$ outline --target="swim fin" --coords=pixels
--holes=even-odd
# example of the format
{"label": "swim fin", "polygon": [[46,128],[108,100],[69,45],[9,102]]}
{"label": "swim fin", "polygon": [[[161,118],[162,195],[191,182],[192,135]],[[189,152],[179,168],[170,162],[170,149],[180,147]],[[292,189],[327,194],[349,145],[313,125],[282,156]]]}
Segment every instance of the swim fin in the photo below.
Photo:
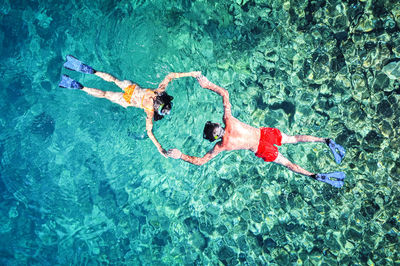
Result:
{"label": "swim fin", "polygon": [[66,75],[62,75],[61,80],[59,83],[59,87],[71,89],[82,89],[83,87],[83,85]]}
{"label": "swim fin", "polygon": [[327,139],[326,144],[327,142],[327,144],[331,150],[334,156],[335,160],[337,164],[340,164],[345,155],[346,152],[344,148],[341,146],[337,144],[331,139]]}
{"label": "swim fin", "polygon": [[95,70],[91,67],[83,63],[79,60],[71,55],[67,55],[66,57],[66,61],[63,66],[68,69],[79,72],[87,74],[94,74],[95,72]]}
{"label": "swim fin", "polygon": [[344,172],[334,172],[330,173],[327,173],[317,174],[313,176],[312,177],[317,180],[323,182],[324,182],[338,188],[341,188],[344,184],[344,180],[346,176]]}

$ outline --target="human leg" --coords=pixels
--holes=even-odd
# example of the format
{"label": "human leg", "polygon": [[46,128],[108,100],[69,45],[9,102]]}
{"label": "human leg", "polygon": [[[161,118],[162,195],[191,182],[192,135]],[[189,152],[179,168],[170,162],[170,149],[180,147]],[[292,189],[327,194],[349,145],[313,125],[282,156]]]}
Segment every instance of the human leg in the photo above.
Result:
{"label": "human leg", "polygon": [[327,144],[329,147],[334,156],[336,163],[340,164],[346,153],[345,149],[341,146],[335,143],[332,139],[315,137],[316,136],[304,135],[300,135],[290,136],[285,134],[281,132],[282,138],[282,144],[292,144],[302,142],[321,142]]}
{"label": "human leg", "polygon": [[127,80],[121,81],[109,74],[104,72],[94,70],[91,66],[85,64],[76,58],[71,55],[67,55],[66,58],[66,62],[64,63],[64,67],[70,70],[71,70],[87,74],[94,74],[99,77],[109,82],[113,82],[123,90],[127,87],[133,83]]}
{"label": "human leg", "polygon": [[121,81],[116,78],[110,74],[105,72],[96,71],[94,74],[99,77],[108,82],[113,82],[124,91],[125,91],[126,87],[133,84],[133,83],[127,80],[125,80]]}
{"label": "human leg", "polygon": [[309,135],[297,135],[291,136],[287,135],[282,132],[281,131],[282,139],[282,144],[292,144],[302,142],[321,142],[326,143],[326,139],[325,138],[321,138]]}
{"label": "human leg", "polygon": [[59,86],[63,88],[74,89],[80,89],[85,92],[92,96],[99,98],[105,98],[126,108],[127,107],[127,103],[123,99],[123,93],[107,91],[103,91],[98,89],[85,87],[83,85],[66,75],[62,75],[60,83],[59,81]]}
{"label": "human leg", "polygon": [[279,152],[277,157],[273,162],[284,166],[290,170],[296,173],[298,173],[306,176],[310,176],[316,175],[304,169],[298,165],[293,163],[290,161],[280,153]]}
{"label": "human leg", "polygon": [[297,173],[307,176],[308,176],[318,181],[320,181],[328,184],[338,188],[342,187],[344,184],[344,180],[346,176],[344,172],[336,172],[328,173],[314,174],[291,162],[289,160],[279,153],[278,154],[277,158],[272,162],[282,165],[286,167],[290,170]]}
{"label": "human leg", "polygon": [[122,106],[126,108],[127,106],[126,102],[123,100],[122,96],[123,94],[119,92],[105,91],[93,88],[84,87],[81,89],[90,95],[99,98],[104,98],[109,100]]}

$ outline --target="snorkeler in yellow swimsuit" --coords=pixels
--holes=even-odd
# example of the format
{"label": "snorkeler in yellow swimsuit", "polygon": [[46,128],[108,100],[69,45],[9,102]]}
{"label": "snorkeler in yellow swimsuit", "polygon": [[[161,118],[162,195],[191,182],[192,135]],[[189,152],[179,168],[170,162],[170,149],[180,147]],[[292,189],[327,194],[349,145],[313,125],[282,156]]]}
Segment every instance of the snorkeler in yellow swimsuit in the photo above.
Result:
{"label": "snorkeler in yellow swimsuit", "polygon": [[65,68],[87,74],[93,74],[109,82],[113,82],[125,92],[121,92],[103,91],[98,89],[86,87],[66,75],[63,75],[59,84],[60,87],[71,89],[79,89],[84,91],[90,95],[100,98],[105,98],[126,108],[129,107],[135,107],[143,109],[147,115],[146,120],[146,130],[149,137],[163,156],[166,157],[166,152],[157,140],[152,132],[153,124],[153,117],[155,121],[162,119],[166,115],[170,113],[173,97],[169,95],[165,92],[168,83],[174,79],[184,77],[194,77],[198,76],[200,72],[177,73],[169,73],[159,85],[157,89],[153,90],[148,89],[144,89],[128,80],[121,81],[107,73],[94,70],[93,68],[83,63],[71,55],[67,55],[64,65]]}

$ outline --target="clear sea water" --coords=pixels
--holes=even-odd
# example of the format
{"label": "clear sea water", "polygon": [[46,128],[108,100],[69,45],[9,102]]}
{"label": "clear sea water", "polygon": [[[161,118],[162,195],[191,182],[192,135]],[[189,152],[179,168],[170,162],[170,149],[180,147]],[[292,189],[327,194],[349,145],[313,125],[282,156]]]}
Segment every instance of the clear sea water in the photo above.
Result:
{"label": "clear sea water", "polygon": [[[1,0],[0,5],[0,198],[0,265],[400,265],[399,239],[400,223],[399,93],[398,80],[388,78],[382,69],[387,60],[397,62],[400,57],[400,5],[395,1],[313,1],[247,0],[225,1],[189,0],[55,1]],[[285,145],[280,150],[290,160],[314,172],[344,171],[347,175],[345,187],[337,189],[293,173],[278,165],[264,162],[249,151],[223,153],[202,167],[162,157],[145,134],[145,115],[141,109],[125,109],[106,100],[93,98],[82,92],[62,89],[57,86],[61,73],[67,74],[89,87],[118,91],[117,87],[96,77],[62,69],[66,54],[71,54],[99,70],[111,73],[121,79],[129,79],[144,87],[155,88],[168,72],[202,71],[209,79],[229,91],[234,115],[250,125],[278,127],[287,134],[306,134],[334,138],[348,150],[342,165],[336,165],[326,145],[318,144]],[[219,96],[202,89],[193,78],[184,78],[173,82],[167,89],[175,98],[171,117],[155,123],[154,133],[165,148],[178,148],[188,154],[200,156],[213,146],[201,138],[205,121],[222,121],[222,102]]]}

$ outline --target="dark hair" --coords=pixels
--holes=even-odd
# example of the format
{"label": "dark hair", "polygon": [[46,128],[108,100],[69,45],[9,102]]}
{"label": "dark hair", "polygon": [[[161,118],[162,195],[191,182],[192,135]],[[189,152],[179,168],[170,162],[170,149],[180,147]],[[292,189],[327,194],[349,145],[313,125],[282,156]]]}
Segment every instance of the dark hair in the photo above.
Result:
{"label": "dark hair", "polygon": [[158,108],[163,105],[161,111],[164,112],[170,111],[172,107],[172,103],[173,97],[169,95],[165,92],[160,92],[162,93],[157,93],[156,100],[155,98],[153,106],[154,110],[154,121],[162,120],[160,119],[164,118],[164,116],[159,114],[158,112]]}
{"label": "dark hair", "polygon": [[209,140],[211,142],[215,141],[216,140],[214,135],[213,133],[215,128],[218,128],[220,125],[216,123],[212,123],[211,121],[207,121],[207,122],[204,127],[203,134],[203,138]]}

